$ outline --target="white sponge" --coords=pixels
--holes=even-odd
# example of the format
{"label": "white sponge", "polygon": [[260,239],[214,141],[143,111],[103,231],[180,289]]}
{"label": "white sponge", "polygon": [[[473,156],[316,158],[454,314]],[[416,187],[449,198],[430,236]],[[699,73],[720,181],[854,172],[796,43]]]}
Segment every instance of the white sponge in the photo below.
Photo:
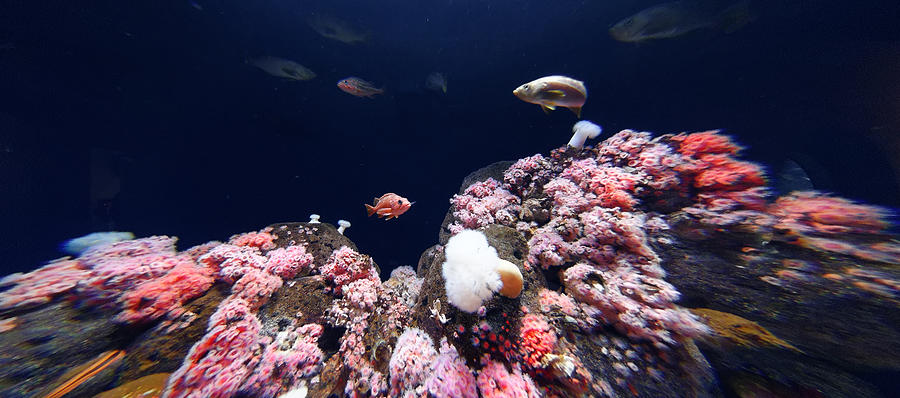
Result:
{"label": "white sponge", "polygon": [[503,286],[497,268],[499,258],[495,249],[489,245],[486,236],[481,232],[473,230],[465,230],[450,238],[444,250],[446,260],[442,266],[442,273],[445,280],[445,288],[449,302],[461,310],[470,313],[477,311],[484,301],[489,298]]}

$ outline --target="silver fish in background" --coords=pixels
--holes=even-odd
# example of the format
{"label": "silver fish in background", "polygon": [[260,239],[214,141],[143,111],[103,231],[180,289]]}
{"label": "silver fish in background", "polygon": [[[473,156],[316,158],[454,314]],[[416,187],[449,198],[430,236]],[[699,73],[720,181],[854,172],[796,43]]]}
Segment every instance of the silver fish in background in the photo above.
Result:
{"label": "silver fish in background", "polygon": [[699,29],[717,29],[727,33],[731,33],[749,24],[754,18],[751,12],[749,0],[742,0],[723,9],[709,6],[697,1],[679,1],[661,4],[645,9],[629,17],[622,20],[609,29],[610,34],[614,39],[624,42],[639,42],[655,39],[674,38]]}
{"label": "silver fish in background", "polygon": [[136,237],[130,232],[107,231],[108,232],[96,232],[66,241],[60,245],[60,249],[65,252],[74,255],[79,255],[83,253],[89,248],[101,245],[105,245],[121,241],[132,240]]}
{"label": "silver fish in background", "polygon": [[285,78],[300,81],[310,80],[316,77],[316,74],[308,68],[293,61],[271,56],[266,56],[251,60],[250,63],[273,76]]}
{"label": "silver fish in background", "polygon": [[444,74],[437,72],[433,72],[426,77],[425,84],[426,88],[433,91],[438,92],[447,93],[447,80]]}
{"label": "silver fish in background", "polygon": [[365,42],[368,37],[367,33],[359,31],[344,21],[325,15],[316,15],[307,21],[308,25],[321,36],[348,44],[353,44]]}

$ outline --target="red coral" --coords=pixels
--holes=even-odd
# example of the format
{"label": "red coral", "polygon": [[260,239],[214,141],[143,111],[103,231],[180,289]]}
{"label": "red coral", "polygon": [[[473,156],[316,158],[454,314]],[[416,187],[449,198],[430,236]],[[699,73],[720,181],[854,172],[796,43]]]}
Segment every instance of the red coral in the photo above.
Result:
{"label": "red coral", "polygon": [[532,314],[528,314],[522,318],[519,336],[519,344],[520,350],[524,363],[534,369],[545,367],[542,361],[545,355],[552,352],[557,342],[557,336],[544,316]]}
{"label": "red coral", "polygon": [[680,134],[670,137],[670,141],[678,144],[678,152],[689,157],[694,157],[701,154],[736,154],[744,149],[732,141],[728,136],[719,134],[718,130],[707,131],[688,134]]}
{"label": "red coral", "polygon": [[180,306],[186,302],[205,293],[211,286],[214,280],[213,275],[213,270],[205,267],[199,267],[186,256],[181,257],[182,262],[160,278],[143,283],[135,289],[126,293],[120,300],[123,310],[118,316],[117,320],[130,323],[148,322],[167,315],[171,319],[181,315],[185,310]]}
{"label": "red coral", "polygon": [[265,229],[259,232],[250,232],[238,235],[235,235],[231,237],[228,243],[238,246],[246,246],[255,247],[262,250],[269,250],[275,248],[275,244],[273,242],[276,237],[268,232],[270,231]]}
{"label": "red coral", "polygon": [[831,196],[818,192],[795,192],[790,195],[779,198],[769,209],[770,213],[779,218],[775,227],[795,231],[801,233],[816,233],[829,235],[847,233],[856,233],[873,234],[881,232],[890,225],[887,218],[890,214],[888,210],[880,207],[861,204],[845,199]]}
{"label": "red coral", "polygon": [[725,190],[734,191],[763,186],[767,183],[762,169],[758,164],[736,160],[729,155],[721,154],[705,154],[700,156],[695,166],[698,170],[694,178],[693,187],[706,191]]}

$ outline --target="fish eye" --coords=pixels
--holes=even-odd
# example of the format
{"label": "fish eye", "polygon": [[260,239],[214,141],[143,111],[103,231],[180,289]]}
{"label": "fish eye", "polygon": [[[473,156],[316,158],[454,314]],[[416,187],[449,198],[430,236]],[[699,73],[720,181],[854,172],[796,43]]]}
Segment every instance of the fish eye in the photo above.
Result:
{"label": "fish eye", "polygon": [[526,83],[524,86],[523,84],[523,89],[526,89],[526,91],[529,87],[528,83],[527,85]]}
{"label": "fish eye", "polygon": [[402,205],[403,203],[403,201],[402,200],[398,200],[398,205]]}
{"label": "fish eye", "polygon": [[634,20],[631,17],[624,22],[624,26],[628,26],[632,25]]}

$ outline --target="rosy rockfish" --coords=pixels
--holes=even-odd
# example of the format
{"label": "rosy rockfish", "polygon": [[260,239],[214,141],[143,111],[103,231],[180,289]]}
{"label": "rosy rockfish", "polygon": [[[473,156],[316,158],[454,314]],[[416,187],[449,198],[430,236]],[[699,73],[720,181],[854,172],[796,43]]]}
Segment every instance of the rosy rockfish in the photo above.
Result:
{"label": "rosy rockfish", "polygon": [[338,88],[347,93],[359,97],[365,97],[372,98],[374,95],[381,94],[385,91],[375,87],[374,84],[356,77],[349,77],[339,81],[337,84]]}
{"label": "rosy rockfish", "polygon": [[394,193],[387,193],[378,198],[374,198],[374,206],[365,203],[365,207],[369,216],[376,214],[380,217],[387,217],[386,219],[395,218],[404,213],[408,210],[414,202],[410,202],[409,200]]}

